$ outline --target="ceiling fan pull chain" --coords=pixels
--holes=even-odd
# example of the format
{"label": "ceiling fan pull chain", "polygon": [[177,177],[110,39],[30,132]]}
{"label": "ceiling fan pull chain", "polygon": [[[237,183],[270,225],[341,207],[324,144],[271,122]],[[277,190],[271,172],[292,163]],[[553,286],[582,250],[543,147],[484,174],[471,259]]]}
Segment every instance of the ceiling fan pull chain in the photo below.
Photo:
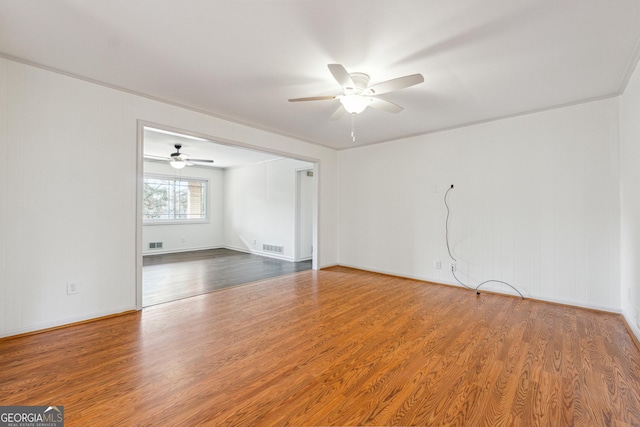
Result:
{"label": "ceiling fan pull chain", "polygon": [[352,126],[351,133],[352,141],[354,142],[356,141],[355,132],[355,126],[356,114],[354,113],[351,114],[352,118]]}

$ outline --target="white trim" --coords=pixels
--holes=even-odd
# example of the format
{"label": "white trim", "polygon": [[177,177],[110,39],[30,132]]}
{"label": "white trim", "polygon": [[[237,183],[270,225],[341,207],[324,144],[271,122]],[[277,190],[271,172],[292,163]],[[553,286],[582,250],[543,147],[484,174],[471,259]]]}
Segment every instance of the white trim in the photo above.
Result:
{"label": "white trim", "polygon": [[[637,60],[640,52],[635,53],[631,59],[629,68],[616,92],[594,97],[546,107],[481,120],[452,126],[439,128],[413,134],[404,135],[399,137],[377,141],[368,144],[338,148],[299,136],[247,122],[184,104],[112,84],[31,61],[25,58],[0,52],[1,58],[68,77],[144,98],[232,123],[253,129],[307,143],[325,149],[338,151],[402,140],[420,136],[443,132],[516,117],[522,116],[574,106],[611,98],[617,97],[624,93],[627,84],[635,68],[633,62]],[[251,148],[266,152],[281,154],[285,157],[312,162],[317,160],[306,158],[281,151],[267,149],[224,139],[207,139],[213,142]],[[182,133],[183,130],[169,126],[155,124],[147,122],[146,126]],[[199,133],[183,131],[187,134],[198,137]]]}
{"label": "white trim", "polygon": [[629,329],[632,331],[636,338],[640,341],[640,330],[633,319],[631,319],[629,314],[624,310],[622,310],[621,313],[625,320]]}
{"label": "white trim", "polygon": [[245,248],[229,246],[222,246],[225,248],[231,250],[258,255],[270,258],[278,259],[291,262],[295,262],[293,257],[284,256],[262,251],[257,250],[253,250]]}
{"label": "white trim", "polygon": [[636,43],[634,48],[633,53],[626,68],[626,71],[619,85],[618,91],[618,95],[622,96],[626,90],[627,86],[633,75],[637,67],[638,63],[640,59],[640,38]]}
{"label": "white trim", "polygon": [[476,121],[462,124],[444,127],[406,135],[402,137],[382,140],[362,145],[339,148],[335,148],[336,151],[350,150],[355,148],[370,147],[375,145],[410,139],[422,136],[448,132],[454,130],[467,128],[514,118],[563,109],[574,106],[589,104],[595,102],[619,97],[620,93],[615,93],[570,102],[557,105],[515,113]]}
{"label": "white trim", "polygon": [[143,221],[143,226],[154,226],[159,225],[163,226],[172,225],[204,224],[210,224],[210,220],[208,219],[187,219],[165,220],[156,220],[158,221],[151,220]]}
{"label": "white trim", "polygon": [[0,338],[10,337],[27,333],[37,333],[51,328],[68,326],[68,325],[80,322],[89,321],[93,321],[103,317],[118,315],[134,310],[139,310],[133,306],[124,306],[116,309],[69,317],[61,319],[55,321],[33,324],[26,327],[22,327],[5,331],[0,336]]}
{"label": "white trim", "polygon": [[184,248],[168,250],[155,250],[152,252],[147,252],[143,253],[143,256],[150,256],[167,254],[208,250],[219,249],[226,249],[246,253],[258,255],[270,258],[278,259],[291,262],[298,262],[312,260],[312,258],[303,259],[296,261],[291,257],[278,255],[268,252],[256,250],[252,250],[245,248],[222,245],[217,246],[190,248]]}
{"label": "white trim", "polygon": [[[294,140],[304,142],[325,149],[336,150],[334,149],[315,141],[305,139],[299,136],[282,132],[274,129],[261,126],[254,123],[250,123],[202,109],[130,89],[91,78],[78,74],[69,72],[58,68],[48,66],[20,57],[0,52],[0,58],[68,77],[118,91],[182,109],[250,128],[274,135],[280,136]],[[147,122],[146,126],[168,130],[182,133],[184,130],[164,125],[155,125],[151,122]],[[306,159],[284,152],[280,152],[288,158],[295,158],[301,160]],[[229,141],[229,145],[234,145],[252,147],[250,144],[243,144]],[[277,151],[256,147],[258,151],[273,152]],[[199,135],[194,132],[185,132],[193,137]],[[225,141],[222,139],[218,139],[212,142]]]}
{"label": "white trim", "polygon": [[[619,308],[600,305],[556,298],[551,298],[534,294],[527,294],[521,290],[525,298],[539,301],[559,304],[569,306],[620,314],[621,312]],[[383,274],[397,277],[410,279],[432,283],[438,285],[452,286],[467,289],[454,281],[444,280],[441,278],[432,278],[400,274],[390,271],[378,270],[341,263],[339,262],[337,265],[344,267],[357,269],[370,272]],[[498,293],[502,295],[520,297],[516,292],[510,293],[497,292],[489,288],[481,288],[479,291],[484,292]]]}
{"label": "white trim", "polygon": [[176,253],[191,252],[207,250],[220,249],[227,248],[224,246],[219,245],[215,246],[211,246],[190,248],[183,248],[164,250],[151,250],[151,252],[148,251],[143,253],[143,257],[148,256],[168,254]]}
{"label": "white trim", "polygon": [[144,160],[144,150],[143,143],[145,126],[143,121],[138,120],[137,125],[136,176],[136,194],[135,217],[136,229],[135,254],[136,258],[135,265],[135,307],[138,311],[142,310],[143,278],[142,270],[143,264],[143,206]]}
{"label": "white trim", "polygon": [[301,257],[300,254],[301,250],[300,246],[302,233],[300,221],[302,207],[301,204],[301,179],[300,172],[313,172],[314,181],[313,184],[316,185],[317,181],[315,178],[315,164],[308,167],[295,168],[295,199],[294,206],[295,204],[294,227],[294,261],[298,262],[312,259],[315,252],[315,247],[313,247],[313,238],[314,218],[313,206],[312,210],[312,255],[308,257]]}
{"label": "white trim", "polygon": [[[313,164],[313,169],[315,180],[315,194],[313,200],[313,204],[312,211],[313,209],[312,219],[313,223],[312,236],[313,251],[312,256],[312,270],[320,270],[320,251],[321,241],[320,243],[321,216],[319,215],[321,194],[322,186],[320,168],[321,170],[322,165],[320,161],[316,160]],[[339,218],[337,217],[338,207],[336,203],[336,224],[339,224]],[[337,240],[336,241],[336,246],[333,247],[337,257],[338,253]]]}

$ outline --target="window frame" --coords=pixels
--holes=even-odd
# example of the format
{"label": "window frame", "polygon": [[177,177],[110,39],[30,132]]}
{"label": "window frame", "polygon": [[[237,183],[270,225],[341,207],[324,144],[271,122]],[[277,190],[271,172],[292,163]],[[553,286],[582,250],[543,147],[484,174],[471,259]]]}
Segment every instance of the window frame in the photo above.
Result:
{"label": "window frame", "polygon": [[147,178],[170,181],[174,183],[177,182],[185,182],[183,183],[194,182],[203,183],[205,187],[204,195],[205,199],[204,203],[205,213],[205,217],[192,219],[185,218],[163,219],[146,219],[144,201],[142,207],[142,218],[144,226],[151,225],[174,225],[197,224],[206,224],[210,223],[210,181],[208,178],[183,176],[176,176],[167,174],[151,173],[144,173],[142,182],[143,186],[142,192],[143,200],[145,193],[145,186]]}

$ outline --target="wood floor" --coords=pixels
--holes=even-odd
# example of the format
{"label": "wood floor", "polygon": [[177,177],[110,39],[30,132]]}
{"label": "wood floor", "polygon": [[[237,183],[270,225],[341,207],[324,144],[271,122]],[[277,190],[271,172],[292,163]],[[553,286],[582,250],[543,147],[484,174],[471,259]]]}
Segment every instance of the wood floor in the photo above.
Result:
{"label": "wood floor", "polygon": [[343,426],[347,425],[452,426],[640,426],[640,354],[618,315],[598,312],[485,293],[477,297],[472,291],[337,267],[320,271],[305,271],[155,306],[131,314],[40,334],[0,341],[0,405],[64,405],[66,426]]}
{"label": "wood floor", "polygon": [[144,256],[143,262],[143,307],[148,306],[202,294],[219,289],[300,271],[311,269],[311,261],[291,262],[223,248],[206,250]]}

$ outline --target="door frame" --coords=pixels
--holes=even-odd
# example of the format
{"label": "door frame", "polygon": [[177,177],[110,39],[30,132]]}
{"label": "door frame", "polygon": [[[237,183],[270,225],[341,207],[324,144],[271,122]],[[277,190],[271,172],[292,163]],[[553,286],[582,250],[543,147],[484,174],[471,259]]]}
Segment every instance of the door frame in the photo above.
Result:
{"label": "door frame", "polygon": [[[319,218],[318,214],[319,204],[319,170],[320,160],[298,156],[285,152],[273,151],[266,148],[214,136],[203,134],[149,121],[137,119],[136,174],[136,222],[135,247],[136,259],[135,263],[136,297],[136,310],[142,310],[143,278],[143,210],[142,206],[143,196],[144,168],[144,127],[151,127],[201,138],[209,140],[217,144],[265,152],[288,158],[312,163],[314,176],[312,217],[312,243],[313,247],[312,262],[312,269],[317,270],[319,247],[318,236]],[[294,242],[298,242],[298,234],[295,230]],[[294,247],[294,258],[297,251]],[[296,213],[297,211],[297,195],[296,197]]]}
{"label": "door frame", "polygon": [[302,185],[303,173],[311,172],[313,175],[312,190],[311,199],[312,197],[311,216],[311,222],[312,226],[311,235],[311,240],[313,243],[313,227],[314,221],[313,216],[315,210],[313,204],[315,201],[315,195],[313,192],[316,186],[315,183],[315,175],[314,167],[296,168],[295,191],[296,191],[295,200],[295,216],[294,220],[295,224],[295,232],[294,239],[295,243],[294,252],[294,262],[306,261],[307,260],[312,259],[316,251],[312,242],[312,246],[311,257],[304,257],[301,255],[302,249],[302,240],[303,236],[302,223],[303,208],[302,203],[303,198],[302,193],[303,186]]}

